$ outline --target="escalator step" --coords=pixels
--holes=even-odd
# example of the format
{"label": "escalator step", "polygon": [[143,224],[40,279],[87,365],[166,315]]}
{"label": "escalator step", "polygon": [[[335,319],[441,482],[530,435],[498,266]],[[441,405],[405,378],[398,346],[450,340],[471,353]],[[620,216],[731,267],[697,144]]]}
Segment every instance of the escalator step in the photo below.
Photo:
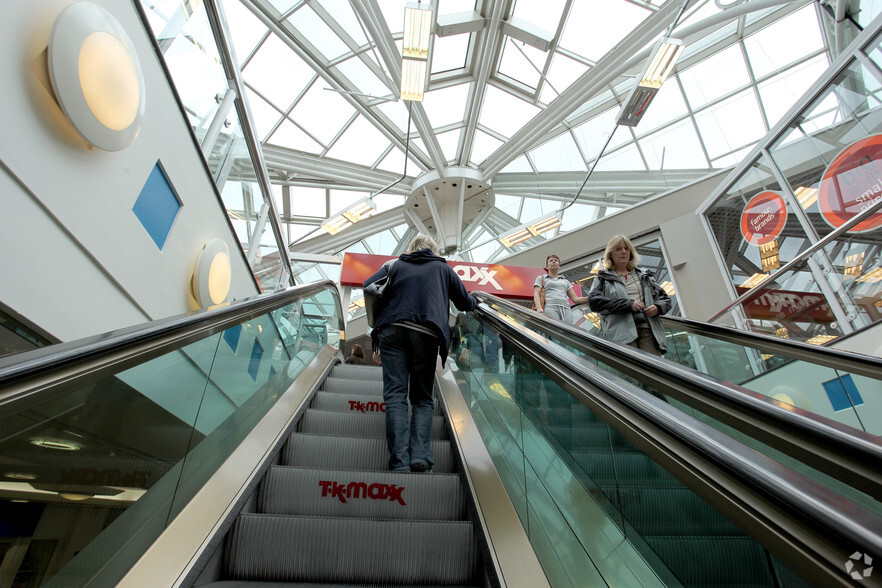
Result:
{"label": "escalator step", "polygon": [[[347,412],[374,413],[384,412],[385,408],[385,404],[381,397],[374,396],[376,395],[318,391],[312,403],[311,407],[315,409]],[[440,403],[434,403],[434,414],[440,415]]]}
{"label": "escalator step", "polygon": [[472,523],[460,521],[410,521],[350,519],[254,514],[243,514],[237,520],[231,532],[227,546],[227,572],[230,579],[290,582],[371,583],[382,577],[384,584],[441,585],[450,584],[479,585],[479,551]]}
{"label": "escalator step", "polygon": [[[303,416],[300,423],[301,432],[331,435],[340,435],[385,438],[385,413],[346,413],[335,411],[308,409]],[[434,415],[432,424],[431,439],[447,439],[447,434],[442,416]]]}
{"label": "escalator step", "polygon": [[321,390],[329,392],[339,392],[357,394],[366,394],[376,396],[382,398],[383,392],[383,382],[369,379],[363,380],[346,379],[333,377],[328,377],[321,386]]}
{"label": "escalator step", "polygon": [[[281,456],[283,465],[309,467],[383,471],[387,470],[389,457],[385,438],[372,438],[320,435],[300,433],[292,433]],[[434,461],[433,471],[437,473],[450,473],[454,471],[454,463],[449,440],[433,440],[431,444]]]}
{"label": "escalator step", "polygon": [[330,373],[330,377],[337,378],[348,378],[354,381],[375,380],[382,381],[382,368],[379,366],[367,366],[351,364],[337,364]]}
{"label": "escalator step", "polygon": [[427,520],[463,520],[466,516],[466,504],[461,481],[456,474],[421,475],[408,473],[374,472],[275,466],[271,468],[261,484],[259,507],[261,513],[295,515]]}

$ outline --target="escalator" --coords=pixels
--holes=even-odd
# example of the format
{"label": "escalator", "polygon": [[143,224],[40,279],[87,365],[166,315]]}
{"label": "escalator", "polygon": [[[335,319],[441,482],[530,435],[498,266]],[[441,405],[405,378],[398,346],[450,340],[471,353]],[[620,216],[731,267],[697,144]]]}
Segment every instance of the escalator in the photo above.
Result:
{"label": "escalator", "polygon": [[[541,587],[545,577],[528,543],[485,449],[471,428],[467,410],[460,407],[455,436],[446,417],[456,399],[438,397],[432,444],[437,463],[432,474],[387,473],[380,369],[341,365],[342,312],[335,284],[320,282],[92,338],[4,357],[0,367],[0,586],[158,586],[277,581],[335,584],[505,585],[506,573]],[[496,550],[490,536],[493,529],[499,539]]]}
{"label": "escalator", "polygon": [[[624,348],[489,295],[478,295],[485,304],[475,313],[485,318],[479,340],[490,341],[491,357],[470,361],[471,373],[464,379],[488,405],[505,404],[509,396],[522,411],[520,423],[500,417],[498,426],[521,438],[525,456],[523,468],[534,470],[534,494],[544,495],[559,508],[576,487],[606,514],[645,561],[657,560],[652,569],[670,585],[744,585],[785,586],[846,584],[857,579],[870,582],[866,561],[879,549],[882,484],[882,446],[878,437],[749,390],[631,348]],[[788,363],[802,362],[801,371],[811,373],[811,362],[854,372],[877,386],[882,374],[878,360],[795,345]],[[800,479],[789,496],[778,495],[760,509],[769,514],[784,502],[797,509],[804,527],[798,531],[782,521],[756,520],[757,498],[750,489],[764,483],[745,474],[761,467],[776,472],[767,481],[780,488]],[[850,524],[839,521],[834,541],[793,542],[793,537],[817,532],[829,510],[864,510],[867,532],[862,540],[841,534]],[[580,521],[597,514],[574,506],[573,513],[562,514],[558,525],[577,547],[589,542],[579,534]],[[796,551],[828,552],[827,563],[799,561]],[[743,451],[743,462],[728,472],[718,470],[720,463],[733,458],[729,450]],[[690,435],[704,430],[702,457],[692,455]],[[545,472],[568,478],[568,483],[560,488]],[[762,346],[761,336],[742,339],[746,346]],[[788,354],[788,346],[770,342],[779,356]],[[739,339],[731,330],[718,329],[730,343]],[[509,346],[510,361],[494,351]],[[532,342],[518,342],[519,333],[527,333]],[[837,540],[840,547],[835,557],[828,556]],[[596,385],[606,388],[601,395],[589,391]],[[865,540],[863,549],[850,549]]]}
{"label": "escalator", "polygon": [[[0,582],[20,586],[243,586],[274,582],[291,585],[618,586],[767,586],[846,585],[869,567],[850,556],[880,554],[882,527],[878,505],[879,445],[875,437],[803,412],[760,410],[758,397],[745,404],[719,398],[745,392],[691,371],[662,370],[652,359],[616,351],[487,296],[474,315],[482,325],[483,349],[507,349],[509,361],[494,362],[487,356],[452,363],[436,378],[435,471],[429,475],[386,472],[379,369],[340,365],[341,309],[335,285],[326,281],[96,338],[0,359],[0,515],[2,519]],[[860,458],[846,458],[844,446]]]}

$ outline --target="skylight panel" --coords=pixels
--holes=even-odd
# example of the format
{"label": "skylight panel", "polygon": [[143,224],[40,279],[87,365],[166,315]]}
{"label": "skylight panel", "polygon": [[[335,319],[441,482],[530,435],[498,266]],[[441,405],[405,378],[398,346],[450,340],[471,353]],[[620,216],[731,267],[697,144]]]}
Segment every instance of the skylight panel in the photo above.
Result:
{"label": "skylight panel", "polygon": [[461,123],[465,115],[466,105],[469,93],[470,84],[460,84],[430,91],[424,94],[423,106],[433,127],[437,128],[452,124]]}
{"label": "skylight panel", "polygon": [[746,145],[754,143],[766,133],[756,100],[752,91],[747,90],[722,103],[698,113],[695,116],[700,135],[711,158],[715,158],[721,155],[741,148]]}
{"label": "skylight panel", "polygon": [[682,84],[689,104],[696,109],[722,96],[750,83],[750,79],[740,49],[736,44],[679,73],[678,76]]}
{"label": "skylight panel", "polygon": [[436,136],[443,153],[446,161],[450,162],[455,160],[461,133],[461,129],[457,129],[455,130],[441,133]]}
{"label": "skylight panel", "polygon": [[543,144],[529,152],[532,160],[540,172],[561,171],[588,170],[585,162],[578,150],[575,141],[570,133],[563,133],[554,139]]}
{"label": "skylight panel", "polygon": [[[618,150],[611,152],[605,152],[597,164],[596,171],[645,171],[646,169],[642,157],[635,144],[633,143]],[[590,190],[591,184],[590,178],[585,188]]]}
{"label": "skylight panel", "polygon": [[480,130],[476,130],[470,158],[470,164],[478,165],[488,157],[492,153],[502,145],[502,142],[488,134]]}
{"label": "skylight panel", "polygon": [[560,46],[593,61],[597,61],[625,37],[652,13],[625,0],[605,0],[601,2],[574,1],[560,41]]}
{"label": "skylight panel", "polygon": [[265,138],[264,142],[283,147],[312,154],[320,154],[325,148],[315,141],[286,118],[271,136]]}
{"label": "skylight panel", "polygon": [[367,65],[358,58],[354,57],[336,65],[336,69],[341,72],[352,85],[348,90],[357,92],[379,98],[389,98],[397,95],[397,88],[395,92],[382,82]]}
{"label": "skylight panel", "polygon": [[546,76],[548,81],[543,87],[540,99],[545,104],[549,103],[560,94],[564,92],[569,86],[589,69],[585,64],[576,61],[560,53],[555,53],[552,57],[550,65]]}
{"label": "skylight panel", "polygon": [[325,90],[323,80],[318,80],[310,89],[291,112],[290,117],[325,145],[329,144],[334,137],[352,116],[355,111],[338,93]]}
{"label": "skylight panel", "polygon": [[335,142],[327,155],[332,158],[350,162],[369,167],[377,160],[390,141],[363,116],[359,116],[347,129],[340,139]]}
{"label": "skylight panel", "polygon": [[349,48],[308,5],[293,13],[288,20],[297,30],[305,38],[317,49],[326,60],[330,61],[348,52]]}
{"label": "skylight panel", "polygon": [[597,218],[598,209],[597,205],[583,204],[576,203],[565,210],[562,216],[562,224],[559,230],[565,232],[577,229],[591,222]]}
{"label": "skylight panel", "polygon": [[431,74],[441,73],[465,68],[470,40],[472,36],[471,34],[459,34],[446,37],[435,37],[431,63]]}
{"label": "skylight panel", "polygon": [[277,110],[259,96],[249,89],[246,88],[247,99],[252,117],[255,132],[262,143],[282,116]]}
{"label": "skylight panel", "polygon": [[362,29],[360,23],[349,2],[338,0],[311,0],[311,6],[318,4],[329,14],[331,18],[339,24],[349,37],[360,46],[366,45],[368,41]]}
{"label": "skylight panel", "polygon": [[[260,48],[242,71],[243,79],[268,100],[283,110],[287,110],[297,96],[315,76],[315,72],[295,54],[277,36],[271,36]],[[279,75],[279,71],[285,71],[284,77]]]}
{"label": "skylight panel", "polygon": [[643,154],[650,170],[695,169],[709,168],[709,163],[705,155],[691,119],[687,119],[639,140],[640,149]]}
{"label": "skylight panel", "polygon": [[817,19],[814,5],[809,5],[804,8],[776,22],[745,39],[744,44],[755,76],[759,78],[776,71],[780,71],[806,55],[823,49],[824,45]]}
{"label": "skylight panel", "polygon": [[760,84],[758,88],[762,104],[770,127],[774,127],[779,120],[793,105],[817,80],[829,66],[826,54],[822,54],[807,62],[789,69],[769,80]]}
{"label": "skylight panel", "polygon": [[[326,199],[326,190],[322,188],[292,186],[290,190],[292,213],[298,216],[309,216],[324,219],[334,211],[327,210]],[[282,211],[281,202],[277,202],[277,210]]]}
{"label": "skylight panel", "polygon": [[499,74],[512,79],[530,88],[535,89],[541,79],[539,71],[543,68],[547,59],[547,54],[521,42],[508,38],[504,44],[501,62],[498,70]]}
{"label": "skylight panel", "polygon": [[534,170],[526,156],[519,156],[506,166],[500,173],[527,173],[534,172]]}
{"label": "skylight panel", "polygon": [[[587,121],[573,130],[573,134],[587,160],[591,162],[597,157],[607,140],[610,133],[614,131],[616,116],[620,108],[618,105]],[[631,134],[625,129],[617,129],[614,133],[612,139],[607,147],[607,151],[612,150],[632,139]]]}
{"label": "skylight panel", "polygon": [[486,90],[484,102],[481,108],[479,123],[485,127],[504,136],[509,137],[540,112],[540,109],[520,99],[509,93],[489,85]]}

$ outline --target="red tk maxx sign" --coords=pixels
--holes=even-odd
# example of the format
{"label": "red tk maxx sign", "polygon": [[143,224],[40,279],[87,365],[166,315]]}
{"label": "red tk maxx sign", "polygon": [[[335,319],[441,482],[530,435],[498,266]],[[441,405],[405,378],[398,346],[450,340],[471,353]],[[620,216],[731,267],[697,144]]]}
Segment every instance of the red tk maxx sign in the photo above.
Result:
{"label": "red tk maxx sign", "polygon": [[[482,264],[449,260],[448,263],[461,278],[469,292],[479,291],[491,293],[504,298],[528,300],[533,298],[533,287],[536,277],[544,273],[543,268],[535,268],[489,264]],[[340,282],[342,286],[361,288],[365,280],[375,273],[386,261],[396,257],[367,254],[345,253],[342,268]]]}

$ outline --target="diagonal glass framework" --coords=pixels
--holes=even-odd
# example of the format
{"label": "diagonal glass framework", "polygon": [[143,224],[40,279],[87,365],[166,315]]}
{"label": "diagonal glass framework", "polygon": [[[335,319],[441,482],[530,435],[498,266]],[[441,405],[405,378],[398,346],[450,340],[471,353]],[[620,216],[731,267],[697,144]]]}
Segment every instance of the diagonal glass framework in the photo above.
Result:
{"label": "diagonal glass framework", "polygon": [[[398,99],[405,0],[205,0],[224,15],[231,52],[240,73],[254,137],[259,141],[272,193],[261,195],[259,176],[236,130],[241,123],[221,109],[230,86],[219,66],[216,45],[199,2],[141,0],[198,137],[209,137],[213,120],[224,121],[208,156],[230,215],[246,250],[260,247],[257,263],[287,247],[294,273],[323,278],[329,271],[314,258],[349,251],[397,255],[417,230],[435,234],[448,256],[488,263],[738,163],[826,69],[842,48],[880,11],[878,1],[816,2],[692,0],[606,0],[600,4],[571,0],[433,0],[434,17],[429,84],[423,102],[407,103]],[[682,40],[687,48],[637,127],[616,127],[617,115],[657,40],[665,34]],[[375,213],[332,236],[319,228],[330,216],[367,197],[376,207]],[[561,226],[509,247],[499,241],[507,232],[555,213],[560,213]],[[262,225],[261,218],[278,226],[275,236]]]}

